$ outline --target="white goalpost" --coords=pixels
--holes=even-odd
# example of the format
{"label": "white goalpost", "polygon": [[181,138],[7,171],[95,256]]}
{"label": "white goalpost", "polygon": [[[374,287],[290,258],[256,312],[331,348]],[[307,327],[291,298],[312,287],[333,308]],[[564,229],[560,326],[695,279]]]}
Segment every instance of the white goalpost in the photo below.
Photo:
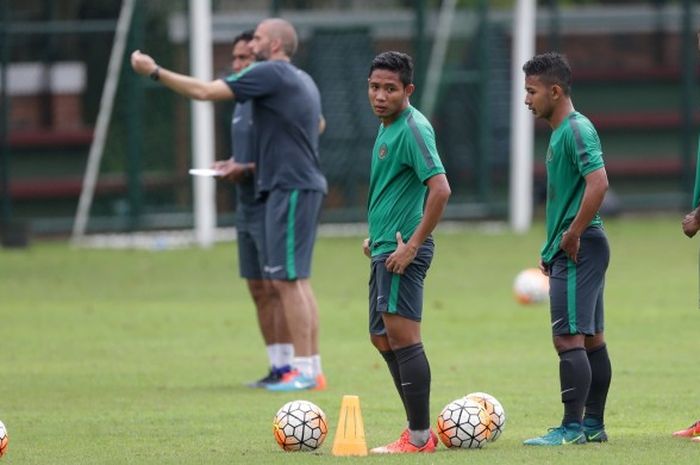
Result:
{"label": "white goalpost", "polygon": [[535,46],[536,16],[536,0],[517,0],[513,16],[513,23],[511,77],[511,117],[509,223],[515,233],[524,233],[529,230],[532,222],[533,198],[533,168],[534,120],[524,104],[524,79],[521,66],[534,55]]}
{"label": "white goalpost", "polygon": [[[190,0],[190,51],[192,76],[207,81],[212,80],[213,73],[212,64],[211,0]],[[191,121],[192,129],[192,150],[193,166],[197,168],[208,168],[214,163],[214,115],[213,104],[209,102],[192,101],[191,107],[192,111]],[[215,181],[208,177],[196,176],[194,180],[194,216],[196,242],[203,247],[210,247],[214,241],[216,222],[215,199]]]}

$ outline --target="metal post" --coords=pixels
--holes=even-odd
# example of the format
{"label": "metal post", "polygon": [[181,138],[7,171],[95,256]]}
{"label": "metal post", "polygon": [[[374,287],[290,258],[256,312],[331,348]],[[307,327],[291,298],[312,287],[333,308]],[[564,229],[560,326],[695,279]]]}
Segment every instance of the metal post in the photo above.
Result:
{"label": "metal post", "polygon": [[442,4],[439,15],[429,63],[424,87],[424,91],[421,97],[421,101],[420,110],[428,119],[432,119],[442,80],[447,51],[451,34],[452,25],[457,4],[457,0],[445,0]]}
{"label": "metal post", "polygon": [[533,161],[534,119],[524,106],[524,77],[521,66],[534,55],[536,31],[536,0],[517,0],[513,17],[513,23],[511,77],[511,130],[510,151],[511,155],[510,172],[509,219],[510,225],[516,233],[524,233],[529,230],[532,220],[533,200],[532,196],[533,186]]}
{"label": "metal post", "polygon": [[560,41],[561,36],[560,33],[560,20],[558,4],[558,0],[549,0],[549,11],[550,15],[549,30],[549,40],[550,50],[555,51],[559,51],[561,46]]}
{"label": "metal post", "polygon": [[[43,40],[42,55],[41,84],[39,104],[40,108],[40,122],[42,130],[51,130],[54,123],[53,118],[54,109],[53,106],[53,98],[51,86],[51,69],[56,55],[55,50],[55,45],[56,41],[52,40],[52,35],[49,33],[44,35]],[[44,0],[43,8],[46,22],[51,22],[56,16],[56,2],[49,0]]]}
{"label": "metal post", "polygon": [[0,227],[9,227],[12,219],[12,209],[9,185],[9,159],[10,155],[9,150],[9,108],[10,104],[8,88],[8,76],[10,41],[10,35],[8,32],[11,20],[9,11],[6,0],[2,0],[0,8],[1,22],[2,26],[0,29],[0,55],[1,73],[0,80],[2,84],[0,91],[0,203]]}
{"label": "metal post", "polygon": [[[209,81],[213,79],[212,58],[211,13],[211,0],[190,0],[190,57],[192,76],[202,80]],[[191,102],[192,152],[193,165],[197,168],[208,168],[214,163],[214,119],[213,106],[212,102],[195,101]],[[202,247],[208,247],[213,244],[216,224],[215,197],[215,183],[213,179],[199,176],[194,178],[194,197],[195,231],[197,243]]]}
{"label": "metal post", "polygon": [[480,202],[488,202],[491,182],[490,164],[492,145],[492,101],[490,80],[491,74],[490,46],[492,48],[490,29],[488,0],[480,0],[478,5],[479,21],[478,45],[479,79],[480,94],[479,101],[479,129],[478,142],[479,152],[476,158],[477,186],[477,197]]}
{"label": "metal post", "polygon": [[[129,117],[127,119],[127,157],[126,161],[127,191],[129,209],[127,229],[131,231],[137,230],[140,224],[142,207],[141,162],[143,151],[143,135],[144,81],[125,66],[124,71],[128,94],[127,104]],[[128,50],[143,48],[144,38],[144,9],[142,0],[135,0],[133,18]],[[122,58],[128,62],[128,55]]]}
{"label": "metal post", "polygon": [[421,101],[422,95],[424,90],[423,87],[427,66],[426,54],[425,13],[425,0],[414,0],[415,23],[414,52],[415,63],[414,81],[416,88],[414,96],[415,101]]}
{"label": "metal post", "polygon": [[696,45],[695,36],[692,29],[692,0],[683,0],[682,6],[683,10],[681,16],[682,26],[681,24],[682,44],[681,51],[682,55],[681,60],[683,73],[682,82],[681,112],[682,116],[681,155],[682,174],[680,179],[682,190],[692,196],[693,188],[693,180],[691,167],[692,155],[692,147],[694,140],[693,123],[694,82]]}

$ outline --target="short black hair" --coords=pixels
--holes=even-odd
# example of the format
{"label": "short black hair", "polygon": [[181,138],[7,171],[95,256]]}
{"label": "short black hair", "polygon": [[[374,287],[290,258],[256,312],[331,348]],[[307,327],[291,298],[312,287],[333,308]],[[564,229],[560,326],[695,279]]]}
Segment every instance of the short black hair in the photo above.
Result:
{"label": "short black hair", "polygon": [[392,71],[398,73],[400,80],[404,86],[406,86],[413,83],[413,61],[411,57],[405,53],[394,51],[389,51],[378,54],[372,61],[369,72],[369,77],[375,69],[382,69]]}
{"label": "short black hair", "polygon": [[243,41],[247,43],[253,40],[254,34],[254,30],[250,29],[251,30],[246,30],[235,36],[233,40],[232,45],[235,46],[238,42]]}
{"label": "short black hair", "polygon": [[567,59],[564,55],[554,52],[548,52],[535,56],[523,65],[523,70],[526,76],[538,76],[546,83],[560,86],[565,94],[569,95],[571,91],[572,77],[571,69]]}

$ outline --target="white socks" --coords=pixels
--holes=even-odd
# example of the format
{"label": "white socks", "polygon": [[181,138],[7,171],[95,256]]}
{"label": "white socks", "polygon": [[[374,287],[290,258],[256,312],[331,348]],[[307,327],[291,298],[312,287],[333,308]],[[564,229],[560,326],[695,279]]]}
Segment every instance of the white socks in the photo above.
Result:
{"label": "white socks", "polygon": [[290,366],[293,364],[294,350],[292,343],[276,343],[266,346],[270,366],[274,368],[281,368],[286,366]]}

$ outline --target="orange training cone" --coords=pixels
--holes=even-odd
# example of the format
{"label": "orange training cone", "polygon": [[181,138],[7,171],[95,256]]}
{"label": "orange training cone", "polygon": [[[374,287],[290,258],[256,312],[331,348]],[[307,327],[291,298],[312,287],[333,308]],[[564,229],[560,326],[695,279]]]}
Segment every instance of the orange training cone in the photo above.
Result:
{"label": "orange training cone", "polygon": [[339,418],[332,449],[333,456],[365,456],[368,454],[362,417],[360,407],[359,397],[354,395],[345,395],[342,400]]}

